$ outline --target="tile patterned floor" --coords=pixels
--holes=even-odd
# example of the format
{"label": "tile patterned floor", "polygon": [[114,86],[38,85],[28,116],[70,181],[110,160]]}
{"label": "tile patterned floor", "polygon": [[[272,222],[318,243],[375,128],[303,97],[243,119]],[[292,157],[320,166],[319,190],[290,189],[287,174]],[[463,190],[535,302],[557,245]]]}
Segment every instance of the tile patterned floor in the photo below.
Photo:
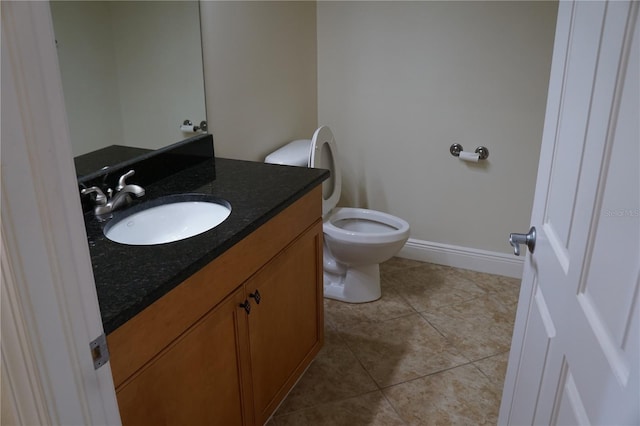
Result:
{"label": "tile patterned floor", "polygon": [[519,290],[519,280],[398,258],[394,258],[381,265],[382,299],[364,304],[348,304],[325,299],[325,345],[314,362],[270,420],[267,426],[306,425],[348,426],[441,425],[465,425],[496,424]]}

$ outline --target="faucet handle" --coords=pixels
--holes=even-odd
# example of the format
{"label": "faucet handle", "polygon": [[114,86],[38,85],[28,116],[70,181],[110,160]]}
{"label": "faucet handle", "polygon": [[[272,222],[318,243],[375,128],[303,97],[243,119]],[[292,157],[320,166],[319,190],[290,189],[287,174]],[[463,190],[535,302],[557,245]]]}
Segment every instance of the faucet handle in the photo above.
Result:
{"label": "faucet handle", "polygon": [[126,180],[128,178],[134,175],[135,171],[133,169],[131,170],[121,176],[118,181],[118,185],[115,187],[116,192],[121,190],[127,185]]}
{"label": "faucet handle", "polygon": [[99,205],[105,205],[107,202],[107,198],[106,196],[100,188],[96,186],[92,186],[94,187],[86,188],[81,190],[81,194],[85,195],[89,194],[94,193],[96,194],[95,199],[96,204]]}
{"label": "faucet handle", "polygon": [[139,198],[145,195],[146,190],[138,185],[132,184],[127,184],[119,191],[121,192],[125,192],[129,194],[131,194]]}

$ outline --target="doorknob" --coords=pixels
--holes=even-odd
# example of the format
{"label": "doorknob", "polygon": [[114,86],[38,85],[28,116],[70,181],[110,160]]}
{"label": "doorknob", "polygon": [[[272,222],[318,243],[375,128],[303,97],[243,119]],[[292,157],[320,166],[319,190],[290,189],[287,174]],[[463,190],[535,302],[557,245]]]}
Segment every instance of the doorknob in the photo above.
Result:
{"label": "doorknob", "polygon": [[514,249],[514,253],[516,256],[520,256],[520,244],[526,244],[530,252],[533,253],[535,248],[536,238],[536,230],[534,226],[532,226],[527,234],[511,233],[509,239],[510,244]]}

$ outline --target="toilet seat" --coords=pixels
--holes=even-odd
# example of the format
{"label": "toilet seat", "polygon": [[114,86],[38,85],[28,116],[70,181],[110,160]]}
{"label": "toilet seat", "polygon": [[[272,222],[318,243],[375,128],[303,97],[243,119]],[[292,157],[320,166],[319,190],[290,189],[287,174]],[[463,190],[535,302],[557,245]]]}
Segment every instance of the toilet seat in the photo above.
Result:
{"label": "toilet seat", "polygon": [[311,140],[309,163],[309,167],[329,169],[331,173],[331,177],[323,182],[323,201],[322,205],[323,211],[322,215],[325,217],[335,208],[341,196],[342,178],[339,166],[337,160],[337,149],[334,136],[331,130],[328,126],[322,126],[315,131]]}
{"label": "toilet seat", "polygon": [[328,126],[322,126],[315,131],[311,140],[309,152],[309,167],[330,169],[331,178],[323,182],[323,216],[325,220],[323,228],[324,232],[334,239],[348,243],[357,243],[382,244],[397,241],[400,235],[409,235],[409,224],[405,221],[392,215],[380,211],[358,208],[335,208],[341,196],[342,177],[337,161],[337,149],[334,135]]}
{"label": "toilet seat", "polygon": [[341,196],[342,177],[337,161],[337,149],[334,135],[328,126],[322,126],[315,131],[312,138],[309,153],[309,167],[330,169],[331,178],[323,182],[323,216],[325,220],[323,229],[331,238],[348,243],[358,243],[383,244],[398,240],[399,235],[409,234],[409,225],[406,221],[389,214],[374,210],[358,208],[335,208]]}
{"label": "toilet seat", "polygon": [[349,243],[386,244],[392,242],[397,241],[400,235],[408,237],[409,233],[409,224],[405,221],[397,217],[380,211],[358,208],[337,208],[325,222],[323,226],[323,231],[335,240]]}

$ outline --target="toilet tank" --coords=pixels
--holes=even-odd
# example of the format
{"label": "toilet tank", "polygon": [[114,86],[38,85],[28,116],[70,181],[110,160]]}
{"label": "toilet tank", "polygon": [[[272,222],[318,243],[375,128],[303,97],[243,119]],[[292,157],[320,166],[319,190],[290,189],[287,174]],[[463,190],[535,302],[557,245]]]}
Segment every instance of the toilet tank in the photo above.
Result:
{"label": "toilet tank", "polygon": [[283,146],[282,147],[266,156],[265,163],[308,167],[309,163],[310,154],[311,140],[307,139],[301,139],[299,140],[295,140]]}

